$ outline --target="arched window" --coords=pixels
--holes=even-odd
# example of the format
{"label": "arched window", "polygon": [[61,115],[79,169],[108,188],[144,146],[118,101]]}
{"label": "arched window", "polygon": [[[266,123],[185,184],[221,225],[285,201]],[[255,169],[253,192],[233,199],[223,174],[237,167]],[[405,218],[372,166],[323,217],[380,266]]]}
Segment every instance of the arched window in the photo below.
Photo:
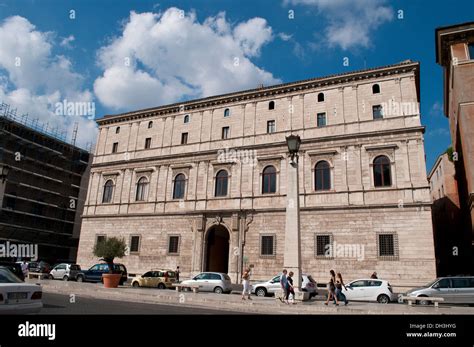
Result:
{"label": "arched window", "polygon": [[149,183],[147,178],[146,177],[142,177],[138,180],[137,184],[136,195],[136,201],[145,201],[148,195],[148,189]]}
{"label": "arched window", "polygon": [[153,121],[150,121],[148,124],[148,129],[151,129],[153,126]]}
{"label": "arched window", "polygon": [[221,170],[217,173],[216,177],[215,196],[217,197],[221,196],[225,196],[227,195],[228,183],[228,174],[226,170]]}
{"label": "arched window", "polygon": [[271,166],[268,166],[264,168],[262,176],[262,192],[263,194],[274,193],[276,192],[276,171],[275,167]]}
{"label": "arched window", "polygon": [[269,110],[274,110],[275,106],[275,102],[274,101],[270,101],[268,107]]}
{"label": "arched window", "polygon": [[103,197],[102,203],[110,203],[112,200],[114,186],[114,182],[111,180],[107,180],[104,186]]}
{"label": "arched window", "polygon": [[116,134],[119,134],[120,132],[120,127],[116,127]]}
{"label": "arched window", "polygon": [[230,115],[230,109],[226,108],[224,111],[224,117],[229,117]]}
{"label": "arched window", "polygon": [[391,170],[390,161],[388,157],[383,155],[375,158],[373,162],[373,166],[374,184],[375,187],[380,187],[391,186]]}
{"label": "arched window", "polygon": [[185,175],[180,173],[181,174],[176,175],[174,182],[173,197],[173,199],[183,199],[184,197],[186,180]]}
{"label": "arched window", "polygon": [[325,98],[324,93],[319,93],[317,98],[318,100],[318,102],[324,102]]}
{"label": "arched window", "polygon": [[319,161],[315,166],[315,191],[330,190],[331,188],[330,166],[327,161],[326,161]]}
{"label": "arched window", "polygon": [[373,94],[377,94],[380,93],[380,88],[379,84],[375,84],[372,86],[372,90]]}
{"label": "arched window", "polygon": [[189,123],[190,117],[189,115],[185,115],[184,118],[184,123]]}

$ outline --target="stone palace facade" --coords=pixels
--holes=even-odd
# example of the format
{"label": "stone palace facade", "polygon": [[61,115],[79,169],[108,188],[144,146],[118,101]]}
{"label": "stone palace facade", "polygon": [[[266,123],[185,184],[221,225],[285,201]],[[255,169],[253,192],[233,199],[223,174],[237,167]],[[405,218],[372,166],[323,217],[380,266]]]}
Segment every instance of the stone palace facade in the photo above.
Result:
{"label": "stone palace facade", "polygon": [[429,187],[426,174],[423,132],[419,109],[419,63],[406,61],[398,64],[227,94],[105,117],[98,120],[100,131],[93,163],[84,213],[77,262],[86,268],[99,260],[92,255],[93,245],[108,236],[124,237],[129,245],[129,254],[118,261],[126,265],[130,274],[143,273],[152,268],[181,268],[182,279],[202,271],[227,272],[234,282],[240,282],[242,267],[253,267],[253,279],[267,279],[282,270],[283,264],[288,155],[285,137],[292,133],[301,136],[299,182],[300,192],[302,252],[302,271],[311,275],[319,282],[327,283],[329,269],[340,271],[346,280],[370,277],[373,271],[396,286],[409,286],[427,282],[436,277]]}

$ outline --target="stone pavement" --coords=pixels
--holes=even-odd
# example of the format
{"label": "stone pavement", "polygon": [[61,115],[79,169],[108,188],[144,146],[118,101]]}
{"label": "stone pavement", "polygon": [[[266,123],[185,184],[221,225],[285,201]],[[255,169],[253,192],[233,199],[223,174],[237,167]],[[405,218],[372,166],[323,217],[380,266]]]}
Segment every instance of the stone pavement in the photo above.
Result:
{"label": "stone pavement", "polygon": [[101,283],[86,283],[68,282],[53,280],[27,280],[28,282],[41,284],[44,292],[79,296],[92,298],[155,304],[183,305],[190,307],[210,308],[227,311],[237,311],[249,314],[255,313],[264,314],[387,314],[466,314],[473,315],[474,307],[440,305],[440,308],[417,306],[409,306],[405,304],[392,303],[387,305],[375,303],[359,302],[350,302],[348,306],[336,306],[331,303],[326,307],[321,299],[316,299],[306,302],[301,302],[294,305],[288,305],[280,302],[272,297],[263,298],[252,295],[252,300],[241,300],[241,296],[237,294],[224,294],[183,292],[179,293],[174,290],[161,290],[153,288],[133,288],[129,286],[123,286],[113,289],[104,288]]}

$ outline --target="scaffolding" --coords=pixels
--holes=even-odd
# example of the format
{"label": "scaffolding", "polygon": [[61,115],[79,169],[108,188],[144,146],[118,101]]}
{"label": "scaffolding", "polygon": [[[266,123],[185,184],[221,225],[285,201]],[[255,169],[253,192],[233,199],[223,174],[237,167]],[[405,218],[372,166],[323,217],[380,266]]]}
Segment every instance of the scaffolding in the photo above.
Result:
{"label": "scaffolding", "polygon": [[[47,123],[40,123],[38,118],[30,119],[28,114],[17,115],[17,108],[13,109],[8,103],[0,102],[0,117],[6,118],[12,120],[29,128],[43,134],[66,143],[76,146],[76,141],[78,128],[78,124],[76,122],[74,128],[73,135],[70,142],[67,141],[67,131],[58,127],[59,126],[52,127]],[[88,142],[86,150],[91,154],[94,149],[94,144]]]}

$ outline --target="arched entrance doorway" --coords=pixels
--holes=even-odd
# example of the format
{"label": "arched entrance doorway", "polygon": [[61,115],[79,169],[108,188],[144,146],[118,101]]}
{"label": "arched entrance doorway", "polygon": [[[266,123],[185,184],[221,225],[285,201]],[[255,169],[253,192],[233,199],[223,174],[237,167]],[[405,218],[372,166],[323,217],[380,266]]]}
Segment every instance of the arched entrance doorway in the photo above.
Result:
{"label": "arched entrance doorway", "polygon": [[229,231],[223,226],[221,225],[211,226],[207,234],[206,243],[206,254],[205,271],[219,272],[228,273],[229,251]]}

